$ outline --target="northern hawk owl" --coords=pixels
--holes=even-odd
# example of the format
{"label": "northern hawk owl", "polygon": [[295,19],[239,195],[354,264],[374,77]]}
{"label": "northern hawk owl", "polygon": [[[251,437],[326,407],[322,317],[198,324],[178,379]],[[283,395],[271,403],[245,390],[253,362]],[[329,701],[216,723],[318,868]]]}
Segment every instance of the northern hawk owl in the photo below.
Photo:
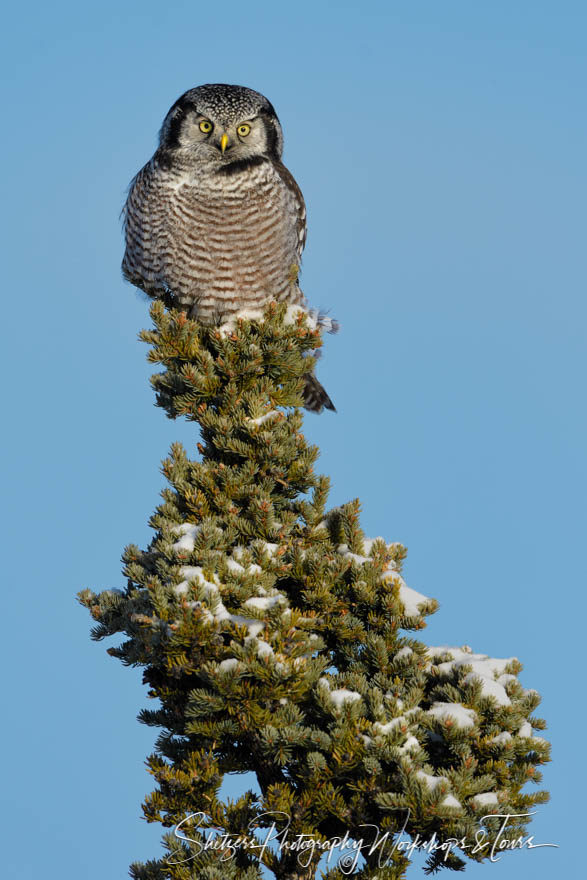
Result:
{"label": "northern hawk owl", "polygon": [[[191,317],[207,325],[224,321],[244,310],[259,310],[271,300],[303,306],[305,300],[298,284],[299,267],[306,236],[306,212],[303,197],[295,179],[281,161],[283,138],[281,126],[272,104],[261,94],[249,88],[223,84],[208,84],[187,91],[173,105],[162,122],[157,151],[131,182],[124,211],[126,246],[122,267],[125,278],[150,296],[187,311]],[[315,412],[334,407],[327,393],[312,374],[307,374],[304,392],[305,407]]]}

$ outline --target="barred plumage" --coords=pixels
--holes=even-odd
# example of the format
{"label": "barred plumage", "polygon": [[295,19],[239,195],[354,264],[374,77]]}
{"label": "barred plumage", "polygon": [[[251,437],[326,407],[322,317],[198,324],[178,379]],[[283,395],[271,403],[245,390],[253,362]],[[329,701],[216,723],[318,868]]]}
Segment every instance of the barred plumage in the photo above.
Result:
{"label": "barred plumage", "polygon": [[[122,266],[124,277],[152,297],[164,299],[169,305],[184,307],[190,316],[204,323],[220,322],[245,309],[259,309],[272,300],[303,305],[304,298],[297,279],[306,233],[306,213],[303,197],[292,175],[281,162],[282,140],[281,127],[271,104],[259,93],[237,86],[213,85],[189,90],[173,105],[163,122],[157,152],[132,181],[124,212],[126,247]],[[314,376],[306,386],[305,406],[317,412],[334,406]]]}

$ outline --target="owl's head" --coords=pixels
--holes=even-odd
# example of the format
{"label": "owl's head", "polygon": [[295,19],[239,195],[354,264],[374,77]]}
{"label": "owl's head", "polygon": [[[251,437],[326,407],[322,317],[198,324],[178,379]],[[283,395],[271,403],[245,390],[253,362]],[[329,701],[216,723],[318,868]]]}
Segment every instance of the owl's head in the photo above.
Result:
{"label": "owl's head", "polygon": [[179,152],[184,159],[190,157],[197,161],[216,164],[220,167],[263,158],[280,160],[283,147],[283,137],[281,127],[273,106],[262,94],[246,87],[222,84],[208,84],[189,90],[180,97],[167,113],[160,132],[159,148],[168,155]]}

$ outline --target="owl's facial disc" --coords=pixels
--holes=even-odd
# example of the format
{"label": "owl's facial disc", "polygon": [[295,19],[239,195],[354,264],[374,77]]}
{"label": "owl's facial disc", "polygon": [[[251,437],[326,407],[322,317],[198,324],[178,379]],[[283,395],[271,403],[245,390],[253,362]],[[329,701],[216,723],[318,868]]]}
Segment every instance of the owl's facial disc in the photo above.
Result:
{"label": "owl's facial disc", "polygon": [[[174,104],[165,118],[160,133],[159,147],[169,155],[179,150],[187,161],[210,162],[221,167],[234,161],[247,160],[280,159],[283,146],[283,137],[280,124],[272,105],[263,95],[245,87],[222,84],[209,84],[188,90]],[[228,138],[222,150],[223,134]]]}
{"label": "owl's facial disc", "polygon": [[178,134],[177,145],[179,149],[190,154],[199,161],[206,160],[221,165],[240,160],[268,155],[268,141],[265,121],[261,115],[252,118],[232,120],[203,114],[194,108],[191,112],[186,113],[181,121]]}
{"label": "owl's facial disc", "polygon": [[261,116],[235,121],[213,117],[212,115],[205,116],[196,110],[184,116],[179,132],[178,147],[192,154],[200,160],[205,159],[220,164],[267,155],[268,151],[268,141],[265,121]]}

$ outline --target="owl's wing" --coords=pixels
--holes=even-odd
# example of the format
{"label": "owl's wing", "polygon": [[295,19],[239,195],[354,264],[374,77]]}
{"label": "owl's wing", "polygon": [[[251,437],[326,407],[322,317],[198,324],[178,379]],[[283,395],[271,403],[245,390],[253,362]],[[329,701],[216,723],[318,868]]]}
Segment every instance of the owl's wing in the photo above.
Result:
{"label": "owl's wing", "polygon": [[149,179],[152,173],[151,162],[149,162],[133,177],[129,184],[127,191],[127,198],[121,212],[121,217],[125,234],[127,234],[137,220],[141,205],[147,192]]}
{"label": "owl's wing", "polygon": [[161,173],[151,160],[138,173],[130,183],[126,202],[122,214],[126,245],[122,266],[123,275],[128,281],[151,296],[165,298],[168,292],[168,287],[163,276],[161,257],[166,237],[166,221],[161,194]]}
{"label": "owl's wing", "polygon": [[141,289],[145,289],[145,280],[141,271],[141,259],[144,248],[145,222],[147,218],[144,211],[144,207],[148,198],[149,180],[151,174],[150,163],[147,163],[135,176],[130,182],[126,201],[121,213],[125,238],[125,252],[122,263],[122,271],[125,278],[130,282]]}
{"label": "owl's wing", "polygon": [[301,261],[301,255],[306,242],[307,231],[306,210],[305,202],[301,191],[291,172],[280,162],[276,162],[275,165],[277,171],[284,184],[292,194],[296,207],[297,254],[298,257]]}

